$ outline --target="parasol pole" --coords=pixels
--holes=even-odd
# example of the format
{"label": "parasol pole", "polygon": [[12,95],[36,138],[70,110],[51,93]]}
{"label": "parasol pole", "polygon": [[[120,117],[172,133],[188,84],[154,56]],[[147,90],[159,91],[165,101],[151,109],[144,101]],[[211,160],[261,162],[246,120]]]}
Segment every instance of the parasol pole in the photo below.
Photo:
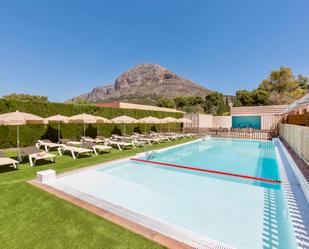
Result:
{"label": "parasol pole", "polygon": [[21,161],[20,148],[20,140],[19,135],[20,137],[19,130],[19,125],[17,125],[17,146],[18,160]]}
{"label": "parasol pole", "polygon": [[60,121],[58,121],[58,143],[60,140]]}

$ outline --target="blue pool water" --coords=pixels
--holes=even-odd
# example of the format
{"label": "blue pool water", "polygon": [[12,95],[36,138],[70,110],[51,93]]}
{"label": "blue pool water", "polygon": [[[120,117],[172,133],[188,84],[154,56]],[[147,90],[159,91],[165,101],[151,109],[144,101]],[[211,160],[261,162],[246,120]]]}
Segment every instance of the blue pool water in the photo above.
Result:
{"label": "blue pool water", "polygon": [[[245,249],[271,248],[288,249],[296,248],[296,242],[283,190],[280,184],[272,184],[237,178],[181,169],[171,168],[153,164],[143,163],[126,160],[79,173],[59,178],[50,184],[54,186],[68,187],[79,191],[158,219],[196,233],[225,243],[236,248]],[[279,180],[280,174],[273,144],[269,142],[213,139],[201,140],[185,145],[162,151],[153,155],[150,160],[208,169]],[[141,160],[147,157],[141,156]]]}
{"label": "blue pool water", "polygon": [[[159,153],[150,158],[146,156],[140,158],[158,162],[169,163],[197,168],[206,169],[255,177],[276,180],[280,180],[276,156],[273,143],[269,141],[262,141],[215,139],[210,140],[206,139],[193,143],[189,146],[182,146],[167,150]],[[248,184],[266,186],[276,188],[280,185],[277,184],[272,184],[259,181],[236,178],[214,174],[210,174],[193,171],[189,171],[185,170],[187,173],[204,175],[210,177]],[[150,164],[149,166],[162,167]],[[165,168],[171,170],[176,170],[172,168]]]}

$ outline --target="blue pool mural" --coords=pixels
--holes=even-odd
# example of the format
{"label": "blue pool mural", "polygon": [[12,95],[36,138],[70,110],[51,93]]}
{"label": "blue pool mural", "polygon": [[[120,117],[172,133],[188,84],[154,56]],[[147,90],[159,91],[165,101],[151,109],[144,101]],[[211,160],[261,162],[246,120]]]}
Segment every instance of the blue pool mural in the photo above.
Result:
{"label": "blue pool mural", "polygon": [[233,116],[232,119],[232,128],[248,128],[261,129],[261,116]]}

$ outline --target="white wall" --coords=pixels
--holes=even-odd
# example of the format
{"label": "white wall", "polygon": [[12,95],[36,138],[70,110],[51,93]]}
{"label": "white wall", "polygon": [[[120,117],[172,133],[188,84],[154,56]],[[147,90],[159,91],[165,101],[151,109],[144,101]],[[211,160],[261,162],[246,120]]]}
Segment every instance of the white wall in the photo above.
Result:
{"label": "white wall", "polygon": [[193,123],[191,124],[185,124],[185,127],[188,128],[231,128],[232,124],[232,121],[231,116],[216,116],[205,114],[196,114],[189,113],[185,114],[185,117],[193,121]]}
{"label": "white wall", "polygon": [[199,114],[199,128],[212,128],[213,122],[213,116],[211,115],[203,114]]}
{"label": "white wall", "polygon": [[271,129],[275,129],[279,122],[281,117],[278,115],[262,115],[261,118],[261,129],[269,130]]}
{"label": "white wall", "polygon": [[231,128],[232,126],[232,120],[231,116],[213,116],[213,121],[212,128]]}

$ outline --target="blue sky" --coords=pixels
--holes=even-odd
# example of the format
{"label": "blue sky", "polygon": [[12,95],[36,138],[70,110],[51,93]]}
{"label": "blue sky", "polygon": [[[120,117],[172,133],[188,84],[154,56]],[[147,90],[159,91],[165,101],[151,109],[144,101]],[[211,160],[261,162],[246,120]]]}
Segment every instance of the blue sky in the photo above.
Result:
{"label": "blue sky", "polygon": [[234,94],[237,89],[253,89],[273,70],[283,65],[291,67],[296,75],[301,73],[309,77],[309,0],[158,0],[93,0],[89,1],[83,0],[0,0],[0,96],[14,92],[45,95],[52,101],[62,101],[90,90],[94,87],[113,82],[120,73],[139,63],[157,63],[210,89],[220,91],[226,94]]}

